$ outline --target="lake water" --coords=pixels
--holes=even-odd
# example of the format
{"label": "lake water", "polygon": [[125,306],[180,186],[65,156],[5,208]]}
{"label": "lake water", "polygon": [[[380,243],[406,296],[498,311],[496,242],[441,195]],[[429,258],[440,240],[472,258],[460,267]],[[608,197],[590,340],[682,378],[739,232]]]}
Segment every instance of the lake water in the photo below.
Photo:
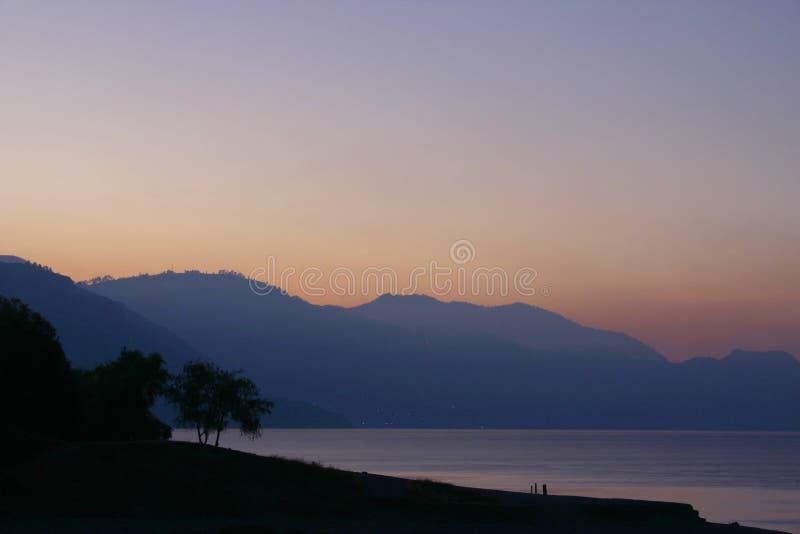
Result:
{"label": "lake water", "polygon": [[[530,485],[546,483],[550,494],[632,498],[691,503],[707,521],[730,522],[800,533],[800,433],[645,431],[462,430],[304,429],[268,429],[256,442],[242,438],[237,431],[227,431],[220,442],[222,446],[264,455],[276,455],[313,461],[344,469],[410,477],[428,478],[461,485],[528,492]],[[175,431],[174,440],[195,440],[192,431]]]}

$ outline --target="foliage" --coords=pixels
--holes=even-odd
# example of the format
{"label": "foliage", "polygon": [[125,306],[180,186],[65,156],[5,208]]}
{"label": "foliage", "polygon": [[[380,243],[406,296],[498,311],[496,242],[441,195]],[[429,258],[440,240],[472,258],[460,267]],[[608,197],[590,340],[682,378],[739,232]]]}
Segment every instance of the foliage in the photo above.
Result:
{"label": "foliage", "polygon": [[116,279],[111,275],[106,275],[102,276],[99,276],[80,282],[80,285],[90,286],[112,281]]}
{"label": "foliage", "polygon": [[179,422],[197,427],[199,441],[207,443],[211,433],[216,433],[215,446],[219,443],[220,433],[232,422],[237,422],[243,434],[252,437],[260,436],[260,417],[271,412],[273,403],[261,398],[254,382],[241,376],[241,371],[227,371],[207,362],[188,362],[177,377],[170,377],[161,354],[153,353],[146,356],[140,352],[123,348],[118,358],[92,370],[78,371],[71,368],[53,326],[40,315],[19,300],[0,297],[0,403],[4,407],[5,423],[18,435],[41,439],[79,439],[93,441],[169,439],[172,429],[152,415],[151,408],[159,396],[165,395],[179,408]]}
{"label": "foliage", "polygon": [[4,413],[4,424],[34,437],[53,438],[63,438],[71,436],[75,429],[78,415],[77,407],[78,399],[77,379],[66,357],[52,325],[40,315],[19,300],[0,297],[0,400]]}
{"label": "foliage", "polygon": [[160,354],[152,353],[147,356],[138,351],[123,349],[117,359],[82,374],[81,386],[84,402],[84,438],[92,440],[117,440],[168,439],[171,435],[170,427],[157,419],[150,411],[157,397],[163,393],[171,377],[165,368],[164,359]]}
{"label": "foliage", "polygon": [[233,270],[221,269],[215,274],[234,277],[242,279],[246,279],[245,275],[243,273]]}
{"label": "foliage", "polygon": [[194,361],[186,363],[181,373],[174,377],[171,385],[167,392],[168,399],[176,405],[179,411],[178,424],[191,425],[196,429],[199,443],[207,443],[211,432],[216,433],[215,446],[219,444],[220,433],[233,421],[239,423],[241,434],[254,438],[260,436],[260,419],[262,415],[271,413],[273,403],[259,397],[259,390],[254,382],[241,376],[241,371],[226,371],[209,362]]}
{"label": "foliage", "polygon": [[0,403],[4,408],[4,422],[19,434],[41,439],[126,440],[147,439],[161,439],[170,437],[171,429],[152,415],[150,409],[169,381],[169,375],[164,366],[164,359],[158,354],[143,356],[140,352],[123,349],[119,358],[89,371],[78,371],[71,368],[53,326],[45,319],[19,300],[0,297]]}

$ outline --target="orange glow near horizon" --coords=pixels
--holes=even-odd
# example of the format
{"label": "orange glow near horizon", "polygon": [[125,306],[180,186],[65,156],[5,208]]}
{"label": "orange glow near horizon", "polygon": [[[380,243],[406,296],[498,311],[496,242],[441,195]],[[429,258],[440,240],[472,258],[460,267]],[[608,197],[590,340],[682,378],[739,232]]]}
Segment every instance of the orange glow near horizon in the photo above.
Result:
{"label": "orange glow near horizon", "polygon": [[[515,293],[512,282],[507,295],[490,294],[486,286],[481,284],[478,293],[458,294],[457,267],[444,253],[433,257],[440,266],[453,268],[453,274],[444,278],[452,280],[453,290],[447,293],[432,291],[425,276],[421,277],[415,293],[427,294],[444,301],[464,301],[490,306],[521,302],[550,310],[588,326],[625,332],[651,345],[671,360],[678,361],[698,356],[722,357],[734,348],[758,350],[786,350],[800,356],[800,340],[795,318],[796,302],[787,294],[764,297],[771,288],[765,283],[744,291],[724,292],[724,282],[717,280],[714,287],[693,286],[681,288],[682,278],[644,294],[645,287],[641,279],[623,280],[613,277],[595,279],[597,285],[593,287],[579,280],[574,272],[540,270],[534,285],[537,293],[531,297]],[[361,274],[370,267],[389,267],[387,263],[363,264],[284,263],[277,257],[278,270],[293,267],[295,272],[284,285],[289,293],[316,304],[331,304],[351,307],[378,297],[379,289],[371,277],[367,288],[362,287]],[[11,252],[46,265],[78,281],[106,274],[120,278],[145,273],[153,274],[167,270],[183,271],[196,269],[207,272],[229,269],[262,279],[265,261],[255,262],[240,261],[238,266],[219,258],[193,263],[168,255],[163,262],[130,261],[112,254],[97,259],[105,268],[86,267],[84,262],[60,260],[51,254],[52,259],[24,253],[19,248]],[[355,292],[345,295],[338,294],[329,286],[329,274],[336,268],[346,267],[354,272],[357,279]],[[324,277],[313,285],[326,291],[320,296],[311,293],[299,283],[300,274],[309,267],[319,268]],[[395,272],[402,291],[411,277],[412,268],[396,268]],[[468,288],[473,268],[466,266]],[[426,269],[429,262],[425,261],[418,264]],[[482,265],[498,266],[499,261]],[[508,269],[511,281],[514,267]]]}

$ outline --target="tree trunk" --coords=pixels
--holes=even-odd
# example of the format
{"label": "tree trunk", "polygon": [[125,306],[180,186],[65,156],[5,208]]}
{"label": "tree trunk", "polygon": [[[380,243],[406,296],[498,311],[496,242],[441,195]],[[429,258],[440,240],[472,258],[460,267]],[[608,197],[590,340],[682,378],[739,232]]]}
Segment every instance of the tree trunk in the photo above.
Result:
{"label": "tree trunk", "polygon": [[218,447],[221,432],[224,430],[225,426],[224,418],[224,414],[219,417],[219,418],[217,422],[216,433],[215,447]]}
{"label": "tree trunk", "polygon": [[200,427],[199,423],[196,428],[197,430],[198,443],[202,444],[202,436],[200,428]]}

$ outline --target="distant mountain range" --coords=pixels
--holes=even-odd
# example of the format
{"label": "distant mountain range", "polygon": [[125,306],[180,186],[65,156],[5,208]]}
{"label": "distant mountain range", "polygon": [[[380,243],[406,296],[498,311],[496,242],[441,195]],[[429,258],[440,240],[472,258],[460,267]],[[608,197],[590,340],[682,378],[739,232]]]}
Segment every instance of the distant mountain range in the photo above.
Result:
{"label": "distant mountain range", "polygon": [[[585,328],[553,313],[523,305],[488,308],[461,303],[443,303],[427,297],[384,297],[355,309],[316,305],[274,291],[264,297],[253,294],[245,278],[229,274],[169,273],[101,282],[88,289],[120,301],[178,334],[226,365],[246,368],[269,392],[316,401],[365,426],[614,428],[800,428],[800,363],[786,353],[734,353],[722,360],[699,359],[677,364],[667,362],[652,349],[628,336]],[[543,347],[537,347],[537,335],[543,339]]]}
{"label": "distant mountain range", "polygon": [[[89,291],[83,286],[76,284],[69,278],[15,256],[0,256],[0,295],[10,298],[18,298],[42,315],[55,326],[64,350],[75,368],[91,368],[116,357],[122,347],[134,348],[147,352],[159,352],[165,356],[170,369],[175,372],[187,360],[207,357],[166,328],[146,319],[123,304]],[[272,427],[348,427],[353,425],[346,418],[322,407],[306,402],[282,398],[276,400],[276,410],[272,417],[265,418],[264,425]],[[159,402],[155,412],[167,422],[172,422],[175,413],[165,403]]]}
{"label": "distant mountain range", "polygon": [[179,366],[186,360],[199,357],[199,352],[166,328],[149,320],[122,304],[77,285],[69,278],[12,256],[0,256],[0,295],[18,298],[49,320],[56,328],[65,351],[74,365],[80,367],[92,367],[117,356],[123,346],[148,352],[159,351],[169,356],[169,364]]}
{"label": "distant mountain range", "polygon": [[[276,290],[262,297],[251,292],[247,278],[230,273],[210,274],[194,272],[140,276],[71,287],[73,292],[95,296],[145,320],[195,352],[177,359],[200,353],[226,367],[243,368],[269,396],[303,399],[334,412],[325,427],[335,423],[340,414],[358,426],[453,427],[742,429],[800,430],[800,362],[788,354],[735,351],[722,360],[703,358],[671,364],[650,347],[625,334],[587,328],[551,312],[522,304],[486,308],[466,303],[446,303],[424,296],[385,296],[357,308],[315,305]],[[46,305],[52,310],[86,303],[64,289]],[[7,270],[33,265],[0,265],[0,295],[16,288],[20,278],[10,278]],[[91,330],[82,319],[63,323],[73,329]],[[50,318],[61,334],[60,318]],[[69,280],[35,267],[52,278]],[[47,311],[29,303],[48,317]],[[170,351],[160,349],[169,360]]]}
{"label": "distant mountain range", "polygon": [[596,351],[611,352],[637,359],[663,362],[664,357],[652,348],[626,334],[595,329],[583,326],[562,316],[544,309],[520,303],[490,307],[476,305],[464,302],[443,302],[424,295],[397,296],[383,295],[375,300],[353,309],[353,312],[363,317],[407,328],[415,329],[435,327],[452,331],[477,332],[495,336],[499,339],[532,349],[548,351]]}

